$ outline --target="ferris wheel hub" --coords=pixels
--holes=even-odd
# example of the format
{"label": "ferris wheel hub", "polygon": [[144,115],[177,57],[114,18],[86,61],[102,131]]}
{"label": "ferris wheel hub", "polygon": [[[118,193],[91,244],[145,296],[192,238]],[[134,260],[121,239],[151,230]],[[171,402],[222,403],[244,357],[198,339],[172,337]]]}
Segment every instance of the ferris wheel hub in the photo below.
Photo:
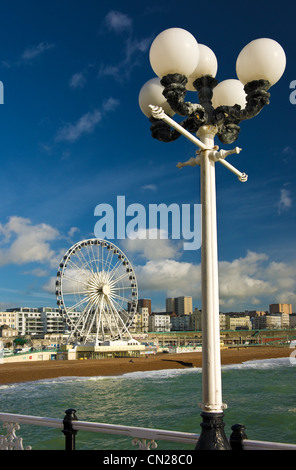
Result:
{"label": "ferris wheel hub", "polygon": [[102,292],[103,294],[108,296],[109,295],[110,295],[111,290],[109,285],[107,284],[106,284],[102,286]]}

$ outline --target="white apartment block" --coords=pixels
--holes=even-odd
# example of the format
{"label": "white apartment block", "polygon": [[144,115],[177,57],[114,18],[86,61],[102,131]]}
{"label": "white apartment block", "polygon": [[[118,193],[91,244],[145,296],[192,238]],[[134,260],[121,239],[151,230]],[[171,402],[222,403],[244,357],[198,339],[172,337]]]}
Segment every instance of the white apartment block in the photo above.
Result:
{"label": "white apartment block", "polygon": [[236,316],[226,315],[226,330],[248,329],[251,330],[252,328],[252,324],[249,316]]}
{"label": "white apartment block", "polygon": [[291,327],[290,324],[290,315],[287,313],[276,313],[278,314],[266,315],[262,316],[254,317],[253,324],[253,329],[288,329]]}
{"label": "white apartment block", "polygon": [[57,308],[44,307],[40,308],[35,308],[19,307],[21,308],[10,309],[5,312],[0,312],[0,324],[5,324],[17,330],[19,335],[24,335],[41,336],[45,334],[61,334],[65,332],[65,324],[62,316]]}
{"label": "white apartment block", "polygon": [[167,332],[171,331],[170,315],[169,315],[165,312],[162,312],[158,313],[152,313],[149,317],[149,331],[152,332]]}

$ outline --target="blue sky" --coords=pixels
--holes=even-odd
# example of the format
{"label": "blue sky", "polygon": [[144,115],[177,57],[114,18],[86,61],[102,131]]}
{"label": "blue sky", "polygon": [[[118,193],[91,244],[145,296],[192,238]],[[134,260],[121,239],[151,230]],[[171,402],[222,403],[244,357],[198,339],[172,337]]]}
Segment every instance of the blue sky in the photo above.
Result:
{"label": "blue sky", "polygon": [[[295,215],[296,148],[294,138],[296,106],[290,103],[290,83],[296,79],[294,22],[296,6],[286,1],[266,6],[254,1],[245,1],[242,8],[233,2],[212,1],[210,11],[206,2],[187,1],[185,9],[179,1],[111,1],[2,0],[1,5],[0,54],[0,79],[4,85],[4,104],[0,106],[1,133],[0,148],[1,170],[0,241],[0,305],[2,309],[15,306],[56,306],[53,284],[60,259],[68,248],[77,241],[94,236],[95,206],[105,203],[115,208],[117,195],[125,196],[127,204],[199,204],[199,167],[177,170],[176,164],[194,156],[196,148],[183,137],[170,145],[151,139],[148,121],[138,107],[138,95],[142,85],[154,75],[149,62],[149,47],[157,34],[170,27],[179,27],[190,31],[200,43],[206,44],[215,52],[218,62],[217,80],[236,78],[235,63],[240,50],[253,39],[267,37],[277,40],[287,53],[287,67],[281,80],[271,88],[271,103],[253,120],[243,122],[237,145],[243,149],[240,155],[229,157],[229,162],[249,175],[249,181],[243,184],[222,165],[216,165],[220,288],[220,311],[267,310],[269,303],[290,302],[296,312]],[[174,240],[114,240],[135,266],[140,297],[152,298],[154,310],[164,309],[166,296],[192,295],[196,307],[201,307],[200,269],[200,251],[183,251],[181,242]],[[191,101],[196,99],[195,94],[188,94]]]}

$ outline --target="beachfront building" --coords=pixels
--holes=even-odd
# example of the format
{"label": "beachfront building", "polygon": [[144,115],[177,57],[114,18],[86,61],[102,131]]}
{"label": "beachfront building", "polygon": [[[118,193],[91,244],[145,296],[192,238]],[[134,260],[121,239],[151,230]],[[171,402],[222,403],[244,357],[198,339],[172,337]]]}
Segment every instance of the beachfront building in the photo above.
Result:
{"label": "beachfront building", "polygon": [[293,329],[296,328],[296,314],[294,313],[290,315],[289,318],[289,328]]}
{"label": "beachfront building", "polygon": [[16,326],[17,316],[16,312],[2,311],[4,312],[0,312],[0,325],[5,325],[11,328],[16,329]]}
{"label": "beachfront building", "polygon": [[134,316],[132,324],[129,329],[130,333],[147,333],[149,328],[149,308],[147,307],[138,307],[138,309]]}
{"label": "beachfront building", "polygon": [[247,315],[243,315],[237,314],[239,315],[233,314],[235,315],[225,315],[226,325],[226,330],[231,330],[246,329],[251,330],[252,328],[252,324],[249,316]]}
{"label": "beachfront building", "polygon": [[219,313],[219,319],[220,331],[222,330],[226,330],[227,328],[226,318],[226,314],[222,313]]}
{"label": "beachfront building", "polygon": [[253,320],[253,329],[289,329],[290,327],[290,315],[286,313],[276,313],[276,314],[260,316],[255,316]]}
{"label": "beachfront building", "polygon": [[171,326],[171,330],[174,331],[190,331],[191,327],[191,315],[178,315],[180,316],[175,315],[171,315],[170,318]]}
{"label": "beachfront building", "polygon": [[190,330],[193,331],[201,331],[202,329],[202,312],[197,308],[195,308],[193,312],[190,316]]}
{"label": "beachfront building", "polygon": [[53,309],[46,307],[44,307],[40,309],[39,310],[41,314],[41,319],[43,327],[43,334],[63,334],[65,330],[65,323],[62,316],[59,312],[59,309]]}
{"label": "beachfront building", "polygon": [[168,332],[171,330],[170,315],[169,315],[165,312],[152,312],[150,316],[149,317],[149,331],[152,332]]}
{"label": "beachfront building", "polygon": [[1,325],[0,328],[0,337],[6,339],[10,339],[16,337],[18,333],[15,329],[6,325]]}
{"label": "beachfront building", "polygon": [[58,308],[44,307],[39,308],[21,307],[8,309],[0,314],[0,323],[5,324],[17,330],[19,335],[42,336],[47,333],[60,334],[64,333],[66,326]]}

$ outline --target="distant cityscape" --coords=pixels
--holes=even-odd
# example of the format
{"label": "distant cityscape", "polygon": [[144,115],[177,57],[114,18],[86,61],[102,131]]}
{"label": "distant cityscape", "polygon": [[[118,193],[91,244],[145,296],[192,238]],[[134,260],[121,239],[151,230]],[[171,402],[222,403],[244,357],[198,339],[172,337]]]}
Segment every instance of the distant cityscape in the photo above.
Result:
{"label": "distant cityscape", "polygon": [[[158,332],[202,331],[202,311],[192,307],[192,297],[188,296],[179,297],[166,299],[166,311],[152,311],[151,299],[138,299],[138,307],[129,330],[131,334]],[[0,337],[26,336],[41,337],[45,335],[62,335],[67,334],[67,326],[59,308],[43,307],[39,308],[17,307],[0,312]],[[296,314],[292,310],[292,304],[287,303],[269,304],[269,311],[257,311],[219,313],[220,331],[233,330],[296,329]]]}

